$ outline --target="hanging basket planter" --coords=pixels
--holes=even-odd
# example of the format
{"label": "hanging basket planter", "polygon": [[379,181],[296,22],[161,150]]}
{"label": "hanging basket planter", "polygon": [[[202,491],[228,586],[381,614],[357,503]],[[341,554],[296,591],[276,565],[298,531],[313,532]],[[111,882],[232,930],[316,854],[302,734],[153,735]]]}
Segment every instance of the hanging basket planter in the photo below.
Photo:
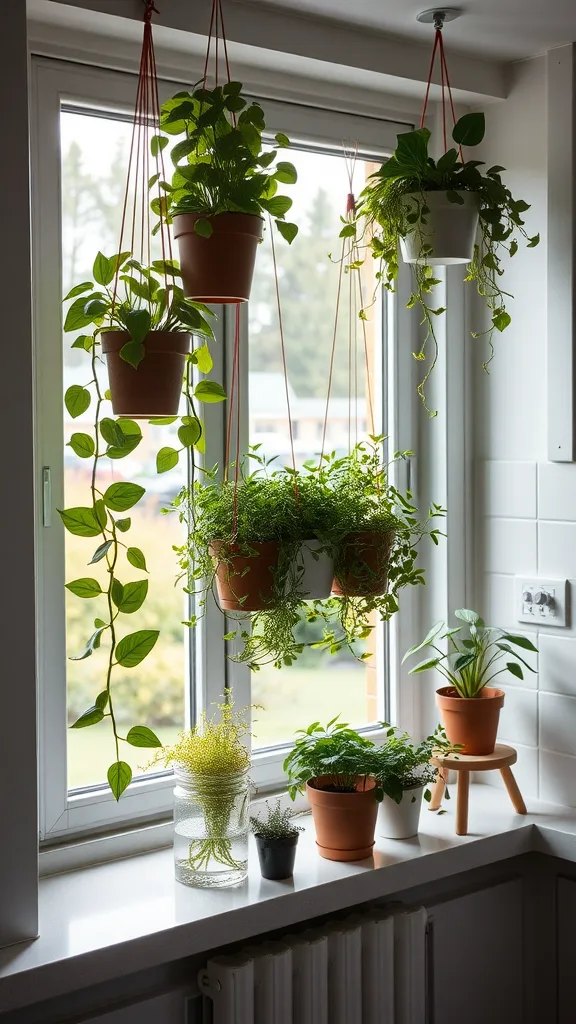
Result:
{"label": "hanging basket planter", "polygon": [[348,534],[344,539],[336,563],[336,571],[331,592],[337,596],[354,597],[369,597],[384,593],[388,583],[388,570],[391,550],[394,539],[394,531],[361,531]]}
{"label": "hanging basket planter", "polygon": [[245,543],[240,547],[223,540],[214,540],[210,546],[210,554],[216,566],[216,581],[220,606],[223,610],[239,612],[257,612],[274,606],[276,602],[275,583],[275,576],[280,554],[280,545],[275,541]]}
{"label": "hanging basket planter", "polygon": [[144,340],[145,356],[136,368],[124,360],[120,354],[122,348],[130,339],[130,334],[120,331],[107,331],[102,334],[102,348],[107,360],[109,383],[114,415],[133,419],[170,416],[178,415],[186,358],[191,350],[191,337],[188,333],[165,331],[150,331]]}
{"label": "hanging basket planter", "polygon": [[[174,234],[177,241],[185,296],[206,303],[234,303],[247,301],[250,296],[257,249],[263,235],[263,219],[256,215],[240,213],[223,213],[207,217],[196,213],[182,213],[174,216]],[[199,222],[210,227],[211,233],[207,236],[196,229]]]}
{"label": "hanging basket planter", "polygon": [[452,195],[460,197],[461,203],[449,198],[443,190],[411,194],[405,197],[405,204],[413,210],[421,211],[423,207],[429,209],[428,213],[420,213],[420,219],[413,231],[400,239],[401,254],[405,263],[435,266],[445,266],[470,263],[473,257],[479,219],[480,201],[478,194],[472,191],[459,191]]}

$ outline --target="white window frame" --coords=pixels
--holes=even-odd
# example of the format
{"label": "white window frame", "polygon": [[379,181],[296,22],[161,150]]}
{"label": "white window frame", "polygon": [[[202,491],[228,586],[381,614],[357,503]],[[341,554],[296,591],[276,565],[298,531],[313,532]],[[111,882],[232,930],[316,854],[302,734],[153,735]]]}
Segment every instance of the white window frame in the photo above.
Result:
{"label": "white window frame", "polygon": [[[135,780],[118,803],[105,786],[68,794],[66,758],[65,542],[56,511],[63,497],[64,472],[63,465],[60,157],[58,124],[62,102],[127,115],[133,111],[136,81],[135,75],[40,57],[32,59],[32,160],[37,494],[37,575],[40,768],[40,839],[50,842],[166,818],[171,811],[171,772]],[[304,105],[265,100],[270,133],[281,130],[310,147],[338,151],[343,139],[358,139],[360,154],[378,158],[393,150],[396,134],[407,125],[369,116],[328,111]],[[221,612],[210,602],[200,628],[191,633],[192,683],[188,704],[196,711],[217,701],[225,685],[233,685],[237,706],[250,704],[250,671],[226,659]],[[385,373],[387,392],[381,401],[391,409],[388,421],[392,449],[411,446],[412,387],[403,380],[403,394],[408,398],[395,406],[391,398],[398,383],[389,369],[395,365],[398,330],[395,299],[388,296],[384,303]],[[254,754],[251,778],[261,791],[283,786],[282,764],[288,747],[280,747]],[[228,383],[233,347],[234,318],[230,310],[220,306],[217,333],[221,343],[214,346],[214,377]],[[225,430],[224,404],[206,407],[208,465],[223,461]],[[413,724],[409,708],[405,715],[397,688],[398,671],[390,659],[389,713],[407,729]],[[248,368],[246,357],[241,368],[241,407],[247,408]],[[179,83],[161,81],[160,101],[184,87]],[[391,653],[398,650],[399,615],[389,627]],[[247,307],[242,308],[242,352],[248,354]],[[43,496],[42,469],[47,465],[51,471],[51,495]],[[44,497],[49,497],[49,526],[44,525]],[[242,427],[242,441],[246,444],[247,417]]]}

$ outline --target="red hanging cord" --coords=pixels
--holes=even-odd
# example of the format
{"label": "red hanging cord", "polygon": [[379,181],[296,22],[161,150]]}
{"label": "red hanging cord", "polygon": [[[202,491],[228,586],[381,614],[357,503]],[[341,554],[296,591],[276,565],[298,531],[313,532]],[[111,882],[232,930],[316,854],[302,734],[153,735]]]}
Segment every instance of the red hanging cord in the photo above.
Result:
{"label": "red hanging cord", "polygon": [[[442,28],[436,27],[435,36],[423,108],[420,123],[420,128],[424,128],[437,53],[440,55],[440,66],[442,109],[443,135],[445,152],[448,148],[447,127],[446,94],[447,93],[453,125],[457,122],[444,45]],[[460,161],[464,162],[462,147],[458,146]]]}

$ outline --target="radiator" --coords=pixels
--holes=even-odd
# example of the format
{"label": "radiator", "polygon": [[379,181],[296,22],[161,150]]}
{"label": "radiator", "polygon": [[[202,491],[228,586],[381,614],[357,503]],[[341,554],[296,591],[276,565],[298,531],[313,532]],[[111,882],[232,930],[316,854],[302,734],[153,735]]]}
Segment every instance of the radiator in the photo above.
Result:
{"label": "radiator", "polygon": [[278,940],[245,947],[233,954],[213,957],[199,973],[198,981],[201,991],[212,1001],[212,1024],[427,1024],[426,940],[427,916],[424,908],[410,909],[397,907],[391,910],[374,910],[352,915],[321,926],[285,936]]}

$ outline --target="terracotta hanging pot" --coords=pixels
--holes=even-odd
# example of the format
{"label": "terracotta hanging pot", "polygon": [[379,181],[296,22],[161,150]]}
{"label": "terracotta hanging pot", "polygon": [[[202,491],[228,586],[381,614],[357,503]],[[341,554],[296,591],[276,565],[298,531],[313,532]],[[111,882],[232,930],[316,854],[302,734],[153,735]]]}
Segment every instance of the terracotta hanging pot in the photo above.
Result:
{"label": "terracotta hanging pot", "polygon": [[303,600],[316,600],[327,599],[330,595],[332,587],[334,572],[334,559],[325,549],[325,545],[319,540],[313,539],[303,542],[298,551],[295,564],[295,568],[298,590]]}
{"label": "terracotta hanging pot", "polygon": [[280,547],[277,541],[253,542],[239,547],[222,540],[214,540],[210,546],[210,553],[216,564],[216,580],[220,605],[224,610],[254,612],[273,607],[276,603],[275,582],[275,572],[278,566]]}
{"label": "terracotta hanging pot", "polygon": [[101,334],[103,352],[106,356],[110,389],[114,415],[133,419],[170,416],[178,415],[187,353],[191,351],[191,336],[185,333],[152,331],[144,338],[145,357],[136,368],[120,357],[120,350],[130,339],[130,334],[120,331],[108,331]]}
{"label": "terracotta hanging pot", "polygon": [[394,539],[394,531],[362,531],[348,534],[343,540],[336,562],[336,568],[332,591],[336,596],[359,597],[370,597],[385,593],[388,581],[388,570],[391,550]]}
{"label": "terracotta hanging pot", "polygon": [[[469,191],[458,191],[462,204],[450,202],[445,191],[434,191],[414,194],[404,198],[412,210],[422,205],[423,197],[430,211],[425,217],[425,223],[418,224],[413,232],[400,240],[401,253],[405,263],[411,264],[420,263],[435,266],[447,266],[471,262],[473,256],[479,217],[480,200],[477,193]],[[423,249],[431,247],[431,252],[424,254]]]}
{"label": "terracotta hanging pot", "polygon": [[310,804],[316,832],[318,851],[323,858],[338,861],[351,861],[362,860],[371,856],[374,843],[374,837],[378,808],[378,803],[375,796],[375,781],[370,778],[358,777],[355,782],[356,792],[337,792],[334,786],[334,777],[322,776],[307,782],[306,790]]}
{"label": "terracotta hanging pot", "polygon": [[500,711],[504,703],[505,693],[500,689],[485,686],[475,698],[462,698],[453,687],[448,686],[438,689],[436,696],[437,702],[448,739],[452,744],[462,746],[461,754],[484,755],[493,753],[495,747],[498,728]]}
{"label": "terracotta hanging pot", "polygon": [[[258,244],[262,240],[263,220],[259,216],[240,213],[221,213],[212,217],[194,213],[175,215],[174,220],[174,235],[178,242],[179,258],[185,296],[207,303],[235,303],[249,300]],[[211,237],[200,236],[195,230],[195,223],[201,219],[206,220],[212,225]]]}

